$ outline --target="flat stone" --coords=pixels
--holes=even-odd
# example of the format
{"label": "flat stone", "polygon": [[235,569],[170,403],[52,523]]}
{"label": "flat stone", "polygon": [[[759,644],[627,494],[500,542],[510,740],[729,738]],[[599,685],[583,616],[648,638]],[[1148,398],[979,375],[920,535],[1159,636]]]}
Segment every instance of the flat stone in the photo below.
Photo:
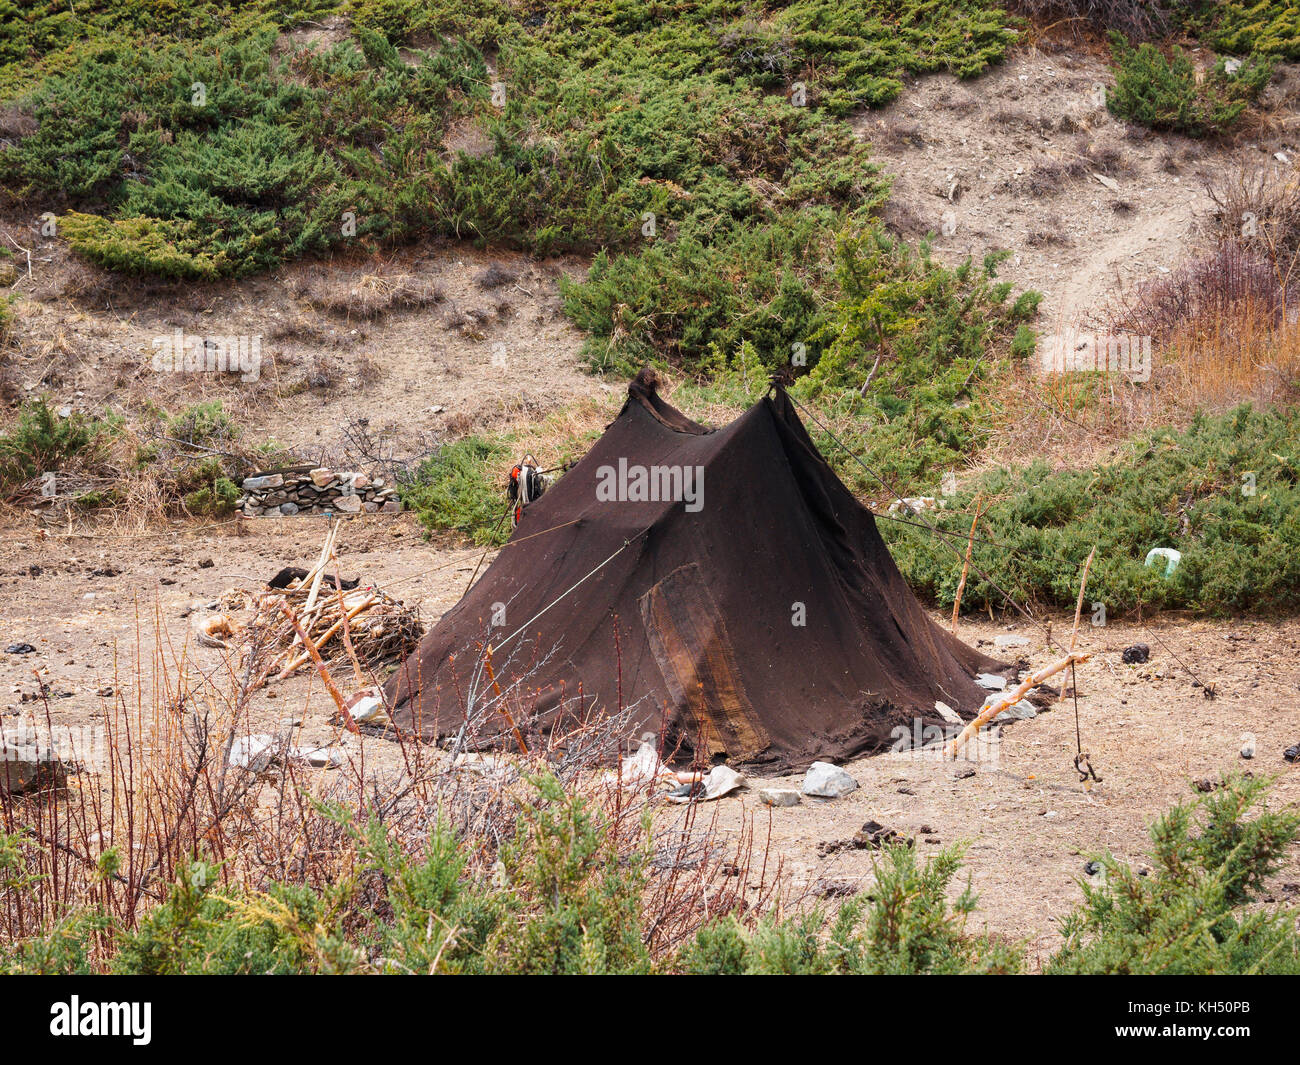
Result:
{"label": "flat stone", "polygon": [[275,736],[268,734],[253,734],[248,736],[238,737],[232,742],[229,751],[229,765],[255,772],[265,771],[275,760],[281,749],[281,743]]}
{"label": "flat stone", "polygon": [[390,500],[383,503],[379,511],[383,513],[394,514],[401,513],[402,509],[402,504],[398,501]]}
{"label": "flat stone", "polygon": [[800,804],[801,798],[797,791],[784,789],[760,789],[759,798],[762,803],[774,807],[790,807]]}
{"label": "flat stone", "polygon": [[334,508],[340,512],[345,513],[361,513],[362,503],[360,498],[356,496],[340,496],[334,503]]}
{"label": "flat stone", "polygon": [[1005,677],[999,675],[986,673],[981,673],[976,678],[976,683],[988,690],[1001,691],[1005,689],[1007,682]]}
{"label": "flat stone", "polygon": [[1008,635],[1005,634],[996,636],[994,641],[995,645],[1000,648],[1007,648],[1028,646],[1030,642],[1028,638],[1016,635]]}
{"label": "flat stone", "polygon": [[993,723],[1004,723],[1012,721],[1032,719],[1037,716],[1037,709],[1026,700],[1021,700],[1003,710],[993,718]]}
{"label": "flat stone", "polygon": [[367,513],[374,513],[378,512],[380,505],[374,501],[367,501],[363,503],[363,510]]}
{"label": "flat stone", "polygon": [[306,762],[310,766],[318,768],[336,768],[344,764],[346,757],[343,751],[336,747],[321,747],[315,748],[295,747],[290,749],[289,756],[295,760]]}
{"label": "flat stone", "polygon": [[843,768],[824,762],[815,762],[807,769],[802,789],[803,795],[832,798],[837,798],[850,793],[858,788],[858,783]]}
{"label": "flat stone", "polygon": [[309,475],[312,482],[318,487],[323,488],[330,484],[335,478],[334,471],[328,468],[318,468],[312,470]]}
{"label": "flat stone", "polygon": [[369,487],[372,483],[370,478],[366,475],[358,473],[350,477],[350,482],[354,488],[359,490]]}
{"label": "flat stone", "polygon": [[942,701],[936,701],[935,705],[935,709],[941,718],[947,722],[954,725],[962,725],[964,720],[957,714],[955,710]]}
{"label": "flat stone", "polygon": [[265,476],[245,478],[242,482],[243,491],[251,492],[283,487],[284,483],[283,474],[270,474]]}
{"label": "flat stone", "polygon": [[300,509],[298,505],[292,502],[286,502],[280,505],[279,510],[282,515],[290,516],[298,514]]}

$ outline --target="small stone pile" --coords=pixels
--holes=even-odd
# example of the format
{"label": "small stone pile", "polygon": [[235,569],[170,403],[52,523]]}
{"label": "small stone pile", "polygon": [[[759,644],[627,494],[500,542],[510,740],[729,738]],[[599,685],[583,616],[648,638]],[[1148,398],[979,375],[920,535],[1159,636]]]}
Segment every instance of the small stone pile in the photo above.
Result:
{"label": "small stone pile", "polygon": [[324,467],[261,474],[243,479],[243,494],[235,504],[246,517],[333,513],[338,514],[380,513],[395,514],[402,510],[395,487],[381,477],[371,477],[359,472],[337,472]]}

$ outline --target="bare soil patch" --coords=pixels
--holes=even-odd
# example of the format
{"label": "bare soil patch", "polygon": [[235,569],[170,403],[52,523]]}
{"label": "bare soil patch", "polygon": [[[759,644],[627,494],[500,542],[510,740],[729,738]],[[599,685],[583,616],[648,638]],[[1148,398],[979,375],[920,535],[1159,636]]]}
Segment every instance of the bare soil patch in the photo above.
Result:
{"label": "bare soil patch", "polygon": [[[999,934],[1032,940],[1031,958],[1051,952],[1057,939],[1055,920],[1077,897],[1087,855],[1104,848],[1140,863],[1150,820],[1190,793],[1189,783],[1242,769],[1282,777],[1270,800],[1278,804],[1300,800],[1300,775],[1281,759],[1281,750],[1300,740],[1300,621],[1194,621],[1166,617],[1146,628],[1129,622],[1083,631],[1080,644],[1096,655],[1079,673],[1081,733],[1103,782],[1085,794],[1071,765],[1075,750],[1073,703],[1068,700],[1005,729],[994,759],[954,765],[890,753],[847,765],[862,787],[847,797],[773,810],[757,802],[758,782],[699,811],[693,831],[715,828],[735,842],[751,828],[772,869],[782,863],[795,891],[869,891],[873,851],[855,849],[849,840],[870,819],[912,838],[922,854],[965,840],[969,873],[982,899],[975,919]],[[157,656],[208,672],[226,669],[225,652],[194,645],[191,619],[225,591],[271,575],[283,565],[309,565],[319,551],[324,522],[264,519],[243,522],[244,535],[184,526],[141,537],[42,535],[33,527],[8,528],[0,545],[0,648],[25,641],[38,649],[27,655],[0,654],[0,721],[12,728],[23,714],[45,713],[35,677],[49,686],[49,711],[55,724],[95,724],[110,697],[150,706]],[[342,570],[419,606],[430,625],[460,597],[482,552],[428,544],[407,516],[395,521],[355,518],[340,533]],[[304,718],[296,743],[339,743],[375,773],[397,764],[397,746],[381,739],[348,737],[328,721],[335,708],[313,673],[307,672],[254,693],[252,725],[270,730],[288,714]],[[964,620],[960,634],[971,643],[1011,631],[1031,640],[1016,651],[1035,667],[1049,660],[1041,628]],[[1292,855],[1278,880],[1280,893],[1300,892],[1300,853]],[[1123,665],[1122,649],[1140,640],[1152,648],[1147,665]],[[1249,762],[1239,755],[1244,734],[1254,733],[1259,753]],[[1207,699],[1191,674],[1216,687],[1217,698]],[[797,773],[776,783],[798,788]],[[685,816],[668,807],[661,818]]]}
{"label": "bare soil patch", "polygon": [[[855,126],[894,181],[886,223],[911,241],[932,232],[934,253],[948,264],[1009,248],[1015,253],[998,271],[1018,289],[1032,288],[1044,292],[1043,325],[1086,322],[1111,291],[1172,270],[1201,238],[1212,207],[1204,181],[1259,162],[1290,169],[1298,122],[1296,65],[1281,65],[1264,99],[1265,114],[1229,141],[1204,141],[1152,132],[1113,118],[1105,108],[1103,87],[1111,82],[1105,51],[1072,44],[1069,52],[1023,49],[979,78],[964,82],[946,73],[912,79],[896,102],[858,117]],[[1279,151],[1291,162],[1274,159]]]}

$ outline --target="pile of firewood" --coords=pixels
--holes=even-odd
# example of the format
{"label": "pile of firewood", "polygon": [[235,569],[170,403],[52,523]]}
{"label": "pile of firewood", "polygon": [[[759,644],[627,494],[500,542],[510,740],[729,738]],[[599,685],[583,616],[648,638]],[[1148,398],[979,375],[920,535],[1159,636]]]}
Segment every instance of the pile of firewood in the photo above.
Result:
{"label": "pile of firewood", "polygon": [[302,577],[290,582],[287,587],[262,592],[253,597],[254,615],[246,628],[262,635],[261,643],[275,648],[257,683],[261,684],[272,678],[283,679],[318,660],[327,667],[350,665],[359,683],[366,668],[374,669],[384,662],[408,654],[425,631],[417,608],[407,606],[375,587],[343,588],[333,548],[340,524],[335,523],[327,535],[317,564]]}

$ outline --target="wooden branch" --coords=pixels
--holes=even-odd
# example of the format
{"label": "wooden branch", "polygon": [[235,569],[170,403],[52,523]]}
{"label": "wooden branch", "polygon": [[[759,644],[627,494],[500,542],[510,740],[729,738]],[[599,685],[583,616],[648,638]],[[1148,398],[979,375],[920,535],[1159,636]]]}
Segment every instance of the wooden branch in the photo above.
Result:
{"label": "wooden branch", "polygon": [[951,629],[953,635],[957,634],[960,606],[966,583],[970,565],[976,528],[980,515],[981,494],[977,493],[975,500],[975,513],[971,527],[961,575],[956,593],[952,618]]}
{"label": "wooden branch", "polygon": [[492,667],[492,649],[489,645],[485,652],[485,668],[493,690],[496,696],[502,713],[509,724],[521,752],[526,755],[529,751],[522,734],[510,712]]}
{"label": "wooden branch", "polygon": [[324,686],[337,705],[341,719],[350,732],[356,733],[360,732],[346,707],[344,698],[338,689],[316,647],[294,613],[287,605],[283,605],[282,610],[293,626],[315,664]]}
{"label": "wooden branch", "polygon": [[1072,653],[1029,676],[1013,691],[992,702],[982,710],[976,718],[965,726],[963,730],[948,746],[946,754],[955,759],[961,746],[982,727],[987,724],[1003,710],[1017,702],[1047,679],[1075,663],[1085,662],[1091,658],[1091,653]]}
{"label": "wooden branch", "polygon": [[[1069,652],[1073,653],[1075,649],[1088,576],[1096,551],[1095,544],[1086,561],[1081,580],[1080,592],[1078,597],[1069,648]],[[1063,682],[1060,688],[1059,701],[1063,701],[1065,697],[1065,687]]]}
{"label": "wooden branch", "polygon": [[325,573],[326,566],[332,555],[335,539],[340,523],[335,523],[327,533],[318,562],[311,572],[302,580],[304,585],[310,580],[310,590],[302,611],[306,629],[310,630],[314,621],[312,614],[318,595],[321,582]]}
{"label": "wooden branch", "polygon": [[349,623],[350,619],[344,601],[341,572],[336,560],[335,567],[336,590],[343,628],[343,640],[345,649],[354,671],[354,687],[358,691],[365,686],[365,679],[352,641]]}
{"label": "wooden branch", "polygon": [[[325,644],[343,628],[346,622],[364,611],[374,604],[375,599],[372,595],[358,603],[331,625],[315,644],[317,650]],[[302,666],[311,656],[312,648],[308,648],[308,654],[302,654],[292,660],[281,669],[278,679],[283,679]],[[295,627],[301,635],[305,627],[300,627],[295,623]]]}

